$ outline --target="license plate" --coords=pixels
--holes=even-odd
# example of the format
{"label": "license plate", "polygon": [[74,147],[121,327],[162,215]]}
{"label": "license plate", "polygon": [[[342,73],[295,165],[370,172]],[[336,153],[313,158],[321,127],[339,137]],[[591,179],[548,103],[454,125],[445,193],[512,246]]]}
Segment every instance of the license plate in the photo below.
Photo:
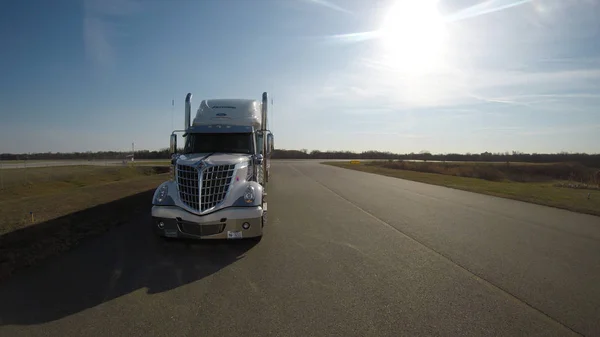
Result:
{"label": "license plate", "polygon": [[176,230],[170,229],[166,229],[165,231],[165,235],[166,237],[175,238],[178,236],[178,231]]}
{"label": "license plate", "polygon": [[230,239],[241,239],[242,237],[242,232],[240,231],[228,231],[227,234],[227,238]]}

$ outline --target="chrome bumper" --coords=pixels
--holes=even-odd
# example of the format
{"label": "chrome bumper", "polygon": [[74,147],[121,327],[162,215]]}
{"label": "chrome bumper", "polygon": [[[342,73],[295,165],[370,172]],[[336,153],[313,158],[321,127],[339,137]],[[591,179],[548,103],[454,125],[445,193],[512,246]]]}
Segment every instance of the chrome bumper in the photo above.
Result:
{"label": "chrome bumper", "polygon": [[[153,227],[157,235],[166,237],[200,239],[226,239],[235,236],[236,238],[241,234],[241,238],[257,237],[263,235],[263,225],[262,218],[264,213],[263,208],[259,206],[253,207],[233,207],[227,208],[205,215],[196,215],[188,212],[176,206],[153,206],[151,211]],[[249,228],[243,229],[243,223],[249,224]],[[162,223],[162,228],[158,225]]]}

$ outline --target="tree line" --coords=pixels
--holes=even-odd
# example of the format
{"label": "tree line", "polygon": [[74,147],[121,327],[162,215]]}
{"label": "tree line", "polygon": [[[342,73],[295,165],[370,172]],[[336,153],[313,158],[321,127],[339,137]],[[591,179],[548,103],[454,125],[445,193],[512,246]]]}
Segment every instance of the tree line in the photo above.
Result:
{"label": "tree line", "polygon": [[[600,154],[572,153],[563,152],[557,153],[523,153],[518,151],[499,153],[486,152],[461,154],[457,153],[441,154],[433,154],[428,151],[421,151],[417,153],[398,154],[390,152],[376,151],[353,152],[349,151],[321,151],[317,150],[309,151],[305,149],[297,150],[275,149],[272,155],[272,159],[379,159],[402,160],[445,161],[470,161],[493,162],[529,162],[533,163],[576,162],[591,167],[600,167]],[[0,160],[6,161],[11,160],[59,160],[63,159],[94,160],[104,160],[127,159],[132,152],[106,151],[93,152],[89,151],[66,153],[54,152],[19,154],[12,154],[6,153],[0,154]],[[135,159],[153,159],[160,160],[169,158],[169,148],[157,150],[141,150],[134,153]]]}
{"label": "tree line", "polygon": [[[8,161],[9,160],[105,160],[126,159],[133,153],[130,151],[100,151],[96,152],[89,151],[85,152],[56,152],[34,153],[28,153],[14,154],[4,153],[0,154],[0,160]],[[169,159],[169,148],[151,151],[147,150],[141,150],[133,152],[136,159]]]}
{"label": "tree line", "polygon": [[280,150],[273,152],[273,158],[284,159],[378,159],[401,160],[441,161],[496,162],[519,162],[542,163],[567,162],[579,163],[591,167],[600,167],[600,154],[574,153],[561,152],[559,153],[525,153],[516,151],[500,153],[485,152],[481,153],[470,153],[462,154],[458,153],[440,154],[433,154],[428,151],[422,151],[418,153],[398,154],[390,152],[374,151],[357,152],[345,151],[324,151],[314,150],[310,152],[306,150]]}

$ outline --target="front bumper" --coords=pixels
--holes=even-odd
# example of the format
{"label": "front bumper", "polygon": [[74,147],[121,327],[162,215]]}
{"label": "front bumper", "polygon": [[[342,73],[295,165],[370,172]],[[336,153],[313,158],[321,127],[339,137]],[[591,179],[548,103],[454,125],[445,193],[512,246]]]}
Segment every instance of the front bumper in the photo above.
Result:
{"label": "front bumper", "polygon": [[[234,237],[238,239],[241,234],[241,238],[260,237],[263,233],[263,208],[259,206],[251,207],[230,207],[205,215],[196,215],[188,212],[176,206],[153,206],[151,211],[153,223],[152,225],[156,233],[161,236],[168,237],[199,239],[225,239]],[[242,228],[244,223],[251,225],[246,229]],[[158,226],[162,221],[163,227]]]}

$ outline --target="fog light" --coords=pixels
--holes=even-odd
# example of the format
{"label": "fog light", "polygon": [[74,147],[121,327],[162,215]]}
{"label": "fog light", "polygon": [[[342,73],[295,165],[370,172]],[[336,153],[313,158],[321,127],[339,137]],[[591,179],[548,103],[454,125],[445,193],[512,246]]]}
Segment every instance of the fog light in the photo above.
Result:
{"label": "fog light", "polygon": [[246,230],[250,228],[250,223],[246,222],[245,221],[242,225],[243,229],[244,229]]}
{"label": "fog light", "polygon": [[158,223],[158,227],[161,229],[165,228],[164,227],[164,222],[161,221]]}

